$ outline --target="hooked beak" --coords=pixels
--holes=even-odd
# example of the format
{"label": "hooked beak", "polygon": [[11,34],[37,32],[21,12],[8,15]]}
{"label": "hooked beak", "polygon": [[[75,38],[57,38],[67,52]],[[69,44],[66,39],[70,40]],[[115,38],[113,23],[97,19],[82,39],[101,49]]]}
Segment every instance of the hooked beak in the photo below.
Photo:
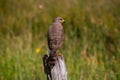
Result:
{"label": "hooked beak", "polygon": [[63,20],[59,21],[62,23],[65,21]]}

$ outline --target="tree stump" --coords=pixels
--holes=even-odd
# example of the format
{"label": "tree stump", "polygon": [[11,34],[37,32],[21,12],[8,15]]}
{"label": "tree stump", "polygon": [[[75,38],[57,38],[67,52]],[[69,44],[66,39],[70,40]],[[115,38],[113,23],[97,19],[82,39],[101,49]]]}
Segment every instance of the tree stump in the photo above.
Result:
{"label": "tree stump", "polygon": [[60,56],[52,56],[44,55],[43,59],[44,71],[47,76],[47,80],[67,80],[67,73],[64,60],[63,56],[58,55]]}

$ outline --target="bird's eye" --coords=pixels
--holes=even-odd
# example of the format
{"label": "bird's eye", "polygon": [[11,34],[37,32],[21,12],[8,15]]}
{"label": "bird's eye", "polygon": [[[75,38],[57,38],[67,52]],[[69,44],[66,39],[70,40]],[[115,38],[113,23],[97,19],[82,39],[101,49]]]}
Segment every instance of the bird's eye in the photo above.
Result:
{"label": "bird's eye", "polygon": [[64,19],[59,19],[62,20]]}

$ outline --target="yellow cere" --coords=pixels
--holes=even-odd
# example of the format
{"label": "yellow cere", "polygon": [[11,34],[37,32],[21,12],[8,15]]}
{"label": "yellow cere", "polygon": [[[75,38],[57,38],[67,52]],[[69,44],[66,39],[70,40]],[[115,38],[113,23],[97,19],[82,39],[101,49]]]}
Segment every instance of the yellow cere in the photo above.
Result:
{"label": "yellow cere", "polygon": [[40,51],[40,48],[36,48],[36,50],[35,50],[37,54],[40,53],[41,49]]}

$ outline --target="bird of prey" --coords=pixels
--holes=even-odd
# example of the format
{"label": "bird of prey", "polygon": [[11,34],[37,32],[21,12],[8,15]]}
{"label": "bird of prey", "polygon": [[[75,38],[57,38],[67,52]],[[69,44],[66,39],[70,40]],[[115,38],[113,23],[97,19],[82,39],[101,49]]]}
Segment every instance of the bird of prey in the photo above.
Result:
{"label": "bird of prey", "polygon": [[58,50],[61,46],[63,42],[64,36],[63,28],[62,24],[64,21],[64,19],[62,17],[58,17],[54,19],[52,24],[51,25],[48,30],[47,37],[48,42],[49,54],[51,56],[55,56],[56,55]]}

